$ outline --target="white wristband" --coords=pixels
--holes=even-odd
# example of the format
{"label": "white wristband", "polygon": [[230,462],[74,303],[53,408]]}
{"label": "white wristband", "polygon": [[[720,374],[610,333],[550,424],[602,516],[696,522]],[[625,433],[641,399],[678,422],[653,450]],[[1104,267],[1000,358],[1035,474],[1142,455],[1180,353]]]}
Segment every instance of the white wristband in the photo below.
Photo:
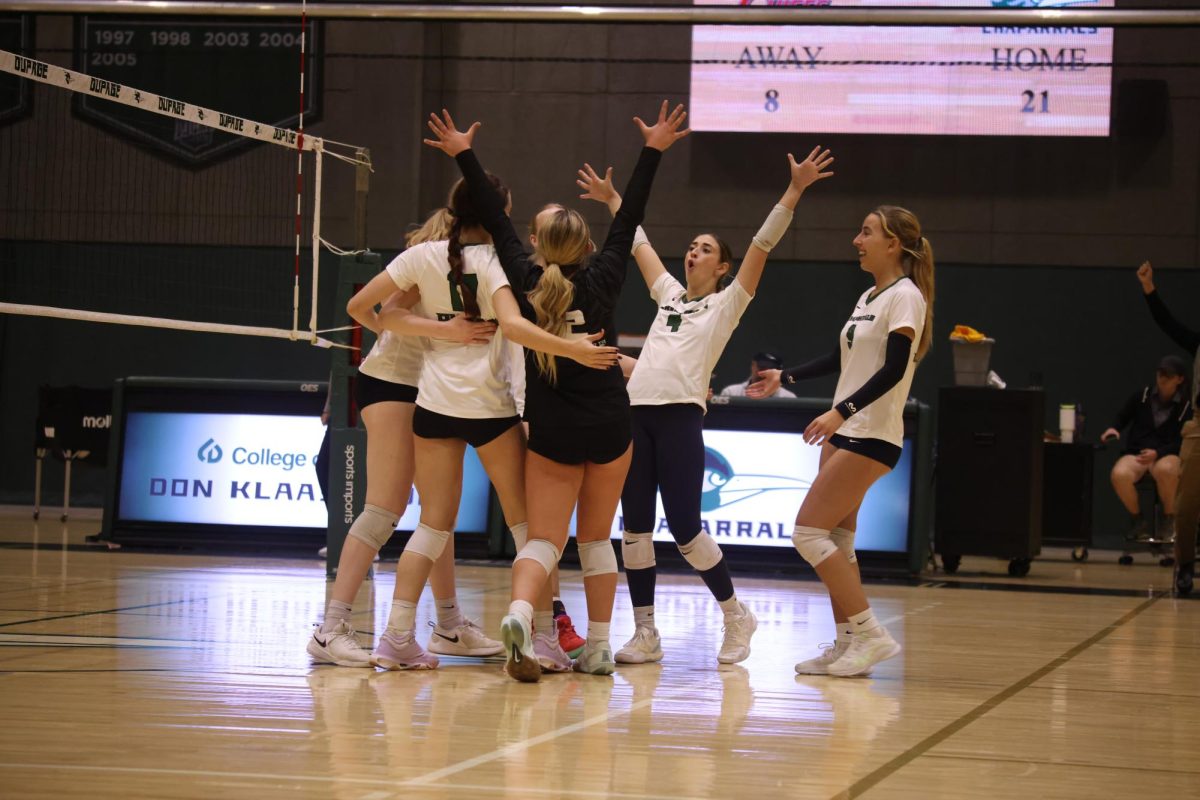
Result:
{"label": "white wristband", "polygon": [[791,225],[793,214],[792,210],[781,204],[776,204],[769,214],[757,233],[753,238],[753,244],[768,253],[775,247]]}
{"label": "white wristband", "polygon": [[639,225],[636,229],[631,250],[631,253],[635,253],[638,248],[645,245],[648,246],[650,243],[643,228]]}

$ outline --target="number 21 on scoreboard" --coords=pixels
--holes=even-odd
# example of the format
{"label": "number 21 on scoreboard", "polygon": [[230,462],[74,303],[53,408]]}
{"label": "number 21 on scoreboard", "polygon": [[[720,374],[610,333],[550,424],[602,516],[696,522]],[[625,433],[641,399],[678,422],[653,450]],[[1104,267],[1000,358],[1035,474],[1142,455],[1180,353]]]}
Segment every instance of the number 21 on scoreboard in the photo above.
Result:
{"label": "number 21 on scoreboard", "polygon": [[[1024,99],[1024,104],[1021,110],[1024,113],[1049,113],[1049,94],[1048,90],[1044,90],[1038,93],[1032,90],[1026,90],[1021,94]],[[1035,103],[1040,97],[1040,103]]]}

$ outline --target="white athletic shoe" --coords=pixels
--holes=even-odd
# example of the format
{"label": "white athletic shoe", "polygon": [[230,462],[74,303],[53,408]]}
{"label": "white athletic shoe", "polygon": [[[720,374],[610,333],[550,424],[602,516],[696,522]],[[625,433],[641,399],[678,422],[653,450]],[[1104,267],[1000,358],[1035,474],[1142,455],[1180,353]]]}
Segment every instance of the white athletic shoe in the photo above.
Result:
{"label": "white athletic shoe", "polygon": [[795,664],[795,672],[799,675],[828,675],[828,667],[842,655],[848,647],[848,641],[842,641],[819,645],[822,651],[820,655],[814,658]]}
{"label": "white athletic shoe", "polygon": [[497,655],[503,652],[504,647],[501,642],[491,639],[472,621],[464,617],[462,624],[452,629],[445,629],[432,622],[429,623],[434,629],[427,649],[431,652],[442,655],[473,657],[483,657]]}
{"label": "white athletic shoe", "polygon": [[574,664],[574,670],[578,672],[599,675],[611,675],[615,670],[615,663],[610,643],[606,641],[595,642],[589,639]]}
{"label": "white athletic shoe", "polygon": [[356,633],[347,621],[343,620],[329,632],[323,633],[318,625],[309,640],[306,648],[313,661],[319,663],[330,663],[347,667],[370,667],[371,652],[361,647],[356,637]]}
{"label": "white athletic shoe", "polygon": [[502,619],[501,628],[503,645],[506,656],[505,673],[516,680],[524,682],[538,682],[542,671],[534,651],[531,626],[517,614],[508,614]]}
{"label": "white athletic shoe", "polygon": [[615,655],[616,663],[636,664],[661,661],[663,657],[660,635],[655,627],[648,627],[638,626],[633,636]]}
{"label": "white athletic shoe", "polygon": [[535,654],[543,672],[559,673],[570,671],[572,664],[571,659],[563,649],[558,641],[557,630],[547,633],[535,632],[533,638]]}
{"label": "white athletic shoe", "polygon": [[740,603],[743,614],[737,616],[725,615],[725,621],[723,642],[718,655],[718,662],[725,664],[734,664],[745,660],[750,655],[750,640],[757,627],[757,618],[753,613],[744,603]]}
{"label": "white athletic shoe", "polygon": [[866,676],[876,663],[893,657],[899,654],[902,648],[890,635],[886,630],[880,627],[877,633],[863,634],[865,633],[854,634],[845,652],[827,668],[828,674],[841,677]]}

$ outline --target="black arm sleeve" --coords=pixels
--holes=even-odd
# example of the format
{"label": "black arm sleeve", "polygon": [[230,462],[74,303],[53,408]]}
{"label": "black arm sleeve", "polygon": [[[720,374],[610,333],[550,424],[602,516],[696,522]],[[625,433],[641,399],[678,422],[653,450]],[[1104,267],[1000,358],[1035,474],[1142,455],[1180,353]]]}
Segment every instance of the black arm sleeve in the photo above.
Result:
{"label": "black arm sleeve", "polygon": [[827,353],[798,366],[781,370],[781,385],[791,385],[799,381],[840,372],[840,349],[836,347]]}
{"label": "black arm sleeve", "polygon": [[518,298],[522,298],[530,263],[529,257],[505,210],[506,199],[497,192],[488,180],[485,171],[471,148],[457,155],[456,160],[466,181],[473,204],[480,215],[483,226],[491,236],[501,264]]}
{"label": "black arm sleeve", "polygon": [[903,377],[908,365],[914,341],[896,330],[888,335],[884,365],[854,393],[834,407],[845,420],[862,410],[897,385]]}
{"label": "black arm sleeve", "polygon": [[1143,393],[1134,393],[1129,397],[1127,401],[1118,413],[1110,427],[1118,431],[1121,431],[1132,422],[1137,412],[1137,409],[1143,399]]}
{"label": "black arm sleeve", "polygon": [[663,152],[644,146],[626,187],[621,206],[614,218],[607,237],[601,250],[589,264],[588,268],[596,276],[604,275],[606,284],[618,292],[623,282],[636,228],[643,220],[653,180]]}
{"label": "black arm sleeve", "polygon": [[1152,316],[1155,321],[1164,332],[1181,347],[1189,353],[1194,355],[1200,347],[1200,333],[1188,328],[1175,319],[1168,309],[1156,290],[1144,296]]}

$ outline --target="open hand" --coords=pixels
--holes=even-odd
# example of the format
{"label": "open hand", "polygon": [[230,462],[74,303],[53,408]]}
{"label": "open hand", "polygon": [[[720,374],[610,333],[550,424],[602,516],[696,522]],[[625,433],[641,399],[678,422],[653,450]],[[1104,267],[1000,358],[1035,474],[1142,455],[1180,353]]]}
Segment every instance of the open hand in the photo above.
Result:
{"label": "open hand", "polygon": [[759,369],[759,380],[749,384],[745,391],[745,396],[759,399],[772,396],[780,389],[782,371],[778,369],[771,369],[763,370]]}
{"label": "open hand", "polygon": [[573,360],[587,367],[596,369],[605,370],[618,363],[619,351],[617,347],[611,346],[595,346],[595,342],[603,338],[605,334],[602,330],[596,333],[570,342],[567,348],[573,352],[568,356]]}
{"label": "open hand", "polygon": [[820,416],[807,426],[803,434],[804,441],[811,445],[818,445],[829,439],[846,422],[836,409],[831,409]]}
{"label": "open hand", "polygon": [[836,173],[825,171],[834,161],[828,149],[822,150],[818,144],[803,161],[797,162],[790,152],[788,158],[791,175],[791,186],[801,192],[810,185],[820,180],[833,176]]}
{"label": "open hand", "polygon": [[482,344],[488,344],[496,332],[497,323],[478,320],[472,320],[464,314],[460,314],[442,324],[445,331],[445,339],[467,345]]}
{"label": "open hand", "polygon": [[1154,292],[1155,288],[1153,281],[1153,269],[1150,261],[1145,261],[1139,267],[1136,274],[1145,295]]}
{"label": "open hand", "polygon": [[584,193],[580,195],[580,199],[590,199],[606,204],[618,196],[612,182],[613,168],[608,166],[603,179],[596,173],[590,164],[585,163],[582,169],[578,171],[579,177],[576,182],[579,187],[583,189]]}
{"label": "open hand", "polygon": [[466,132],[458,131],[448,110],[443,109],[441,118],[436,113],[432,113],[427,123],[436,139],[422,139],[425,144],[440,150],[453,157],[466,150],[471,149],[474,135],[481,126],[481,122],[473,122]]}
{"label": "open hand", "polygon": [[633,120],[638,126],[645,140],[646,146],[665,152],[672,144],[690,133],[690,129],[679,130],[687,115],[683,105],[679,105],[668,115],[669,102],[664,100],[661,106],[657,121],[653,126],[647,126],[640,118],[635,116]]}

